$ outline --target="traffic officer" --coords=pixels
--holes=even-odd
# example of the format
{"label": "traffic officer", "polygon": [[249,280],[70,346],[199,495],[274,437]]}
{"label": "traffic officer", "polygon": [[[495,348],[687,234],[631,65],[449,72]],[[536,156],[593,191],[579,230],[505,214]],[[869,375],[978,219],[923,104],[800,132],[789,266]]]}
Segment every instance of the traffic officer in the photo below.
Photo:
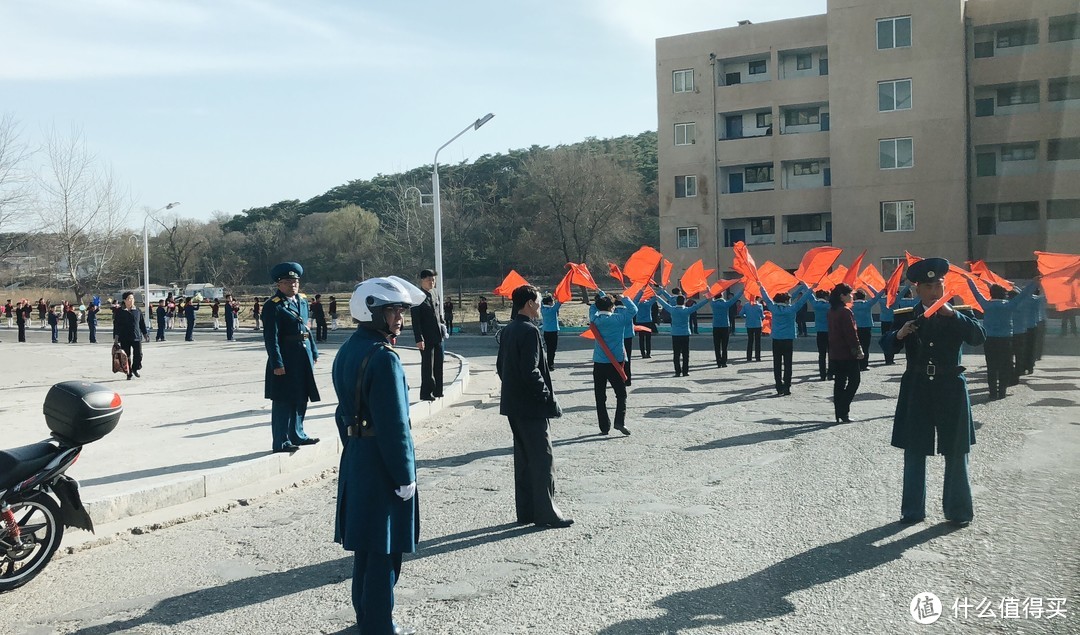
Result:
{"label": "traffic officer", "polygon": [[334,415],[343,447],[340,463],[334,540],[354,554],[352,600],[360,633],[383,635],[416,632],[397,625],[392,621],[393,589],[400,575],[403,553],[415,551],[419,538],[419,509],[416,494],[416,467],[409,412],[408,387],[403,366],[389,340],[401,334],[405,311],[427,299],[421,290],[399,277],[369,279],[356,287],[349,302],[351,315],[360,323],[354,333],[341,347],[333,364],[332,379],[339,403]]}
{"label": "traffic officer", "polygon": [[319,353],[308,329],[308,306],[304,295],[299,293],[300,279],[303,273],[303,267],[294,261],[277,264],[269,273],[279,289],[265,304],[262,310],[264,341],[268,356],[265,375],[265,398],[272,400],[272,451],[277,452],[295,452],[300,446],[318,443],[319,438],[306,436],[303,423],[308,401],[319,401],[320,397],[314,376],[314,365],[317,361]]}
{"label": "traffic officer", "polygon": [[[883,337],[882,347],[893,352],[905,351],[908,366],[902,376],[894,421],[891,444],[904,450],[904,473],[900,523],[920,523],[925,517],[925,477],[926,457],[935,453],[935,435],[937,440],[936,452],[945,456],[943,495],[943,510],[946,520],[958,527],[968,526],[974,515],[968,472],[968,455],[975,438],[967,384],[961,360],[962,344],[981,345],[986,337],[981,322],[958,311],[946,303],[929,318],[923,313],[945,295],[943,280],[949,269],[948,260],[930,257],[908,266],[907,277],[914,284],[920,303],[913,308],[910,319]],[[900,312],[894,324],[899,324]]]}

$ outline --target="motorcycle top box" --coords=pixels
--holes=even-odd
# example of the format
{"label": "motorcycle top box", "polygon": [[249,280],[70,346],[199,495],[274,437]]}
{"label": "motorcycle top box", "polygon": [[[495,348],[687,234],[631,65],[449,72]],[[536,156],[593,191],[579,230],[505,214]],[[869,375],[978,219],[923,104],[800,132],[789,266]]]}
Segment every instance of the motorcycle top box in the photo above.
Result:
{"label": "motorcycle top box", "polygon": [[56,384],[50,389],[45,399],[43,409],[47,424],[53,436],[62,443],[72,445],[83,445],[97,440],[105,436],[115,428],[123,411],[122,401],[118,393],[103,385],[79,381],[68,381]]}

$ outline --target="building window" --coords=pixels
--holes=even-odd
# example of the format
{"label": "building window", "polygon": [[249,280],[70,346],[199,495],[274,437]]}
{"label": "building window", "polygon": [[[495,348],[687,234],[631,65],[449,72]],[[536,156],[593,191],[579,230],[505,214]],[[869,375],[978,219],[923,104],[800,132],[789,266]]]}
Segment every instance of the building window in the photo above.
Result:
{"label": "building window", "polygon": [[980,117],[993,116],[995,113],[995,100],[992,98],[975,99],[975,116]]}
{"label": "building window", "polygon": [[1038,43],[1038,30],[1036,26],[1024,26],[998,30],[996,36],[996,44],[997,48],[1007,48],[1033,45]]}
{"label": "building window", "polygon": [[909,109],[912,107],[912,79],[902,79],[900,80],[885,81],[878,83],[879,91],[879,112],[885,112]]}
{"label": "building window", "polygon": [[773,166],[761,166],[757,167],[745,168],[744,178],[746,183],[769,183],[773,182]]}
{"label": "building window", "polygon": [[885,278],[890,277],[895,270],[906,263],[906,258],[897,256],[898,257],[883,257],[880,259],[881,267],[880,271]]}
{"label": "building window", "polygon": [[881,232],[914,231],[915,227],[915,222],[914,201],[887,201],[881,203]]}
{"label": "building window", "polygon": [[884,139],[879,141],[879,168],[884,169],[912,168],[913,164],[913,142],[912,138],[896,138],[894,139]]}
{"label": "building window", "polygon": [[685,176],[675,176],[675,184],[676,198],[689,198],[696,197],[697,193],[696,182],[696,175],[687,175]]}
{"label": "building window", "polygon": [[749,62],[749,69],[748,71],[750,75],[764,74],[767,73],[767,60],[755,60]]}
{"label": "building window", "polygon": [[1001,162],[1035,160],[1037,156],[1038,143],[1027,143],[1023,144],[1014,144],[1001,146]]}
{"label": "building window", "polygon": [[787,217],[787,229],[789,233],[804,232],[817,232],[822,230],[822,219],[820,214],[809,214],[807,215],[795,215]]}
{"label": "building window", "polygon": [[772,126],[772,112],[765,112],[763,113],[756,113],[756,128],[768,128]]}
{"label": "building window", "polygon": [[1072,138],[1068,139],[1053,139],[1049,140],[1047,150],[1047,160],[1051,161],[1068,160],[1075,160],[1080,159],[1080,138]]}
{"label": "building window", "polygon": [[750,218],[751,230],[751,235],[770,235],[775,233],[774,218],[772,217]]}
{"label": "building window", "polygon": [[996,176],[997,154],[994,152],[982,152],[976,154],[976,176],[981,177]]}
{"label": "building window", "polygon": [[993,204],[982,204],[976,206],[977,226],[977,231],[978,235],[996,235],[996,206]]}
{"label": "building window", "polygon": [[696,124],[691,122],[692,123],[676,123],[674,127],[675,129],[675,144],[676,146],[696,144],[695,138],[696,134]]}
{"label": "building window", "polygon": [[1049,42],[1056,42],[1074,40],[1080,39],[1080,15],[1072,15],[1051,17],[1049,23]]}
{"label": "building window", "polygon": [[681,227],[677,229],[677,243],[679,249],[696,249],[699,247],[698,234],[698,227]]}
{"label": "building window", "polygon": [[796,54],[796,70],[808,70],[812,69],[812,54]]}
{"label": "building window", "polygon": [[1055,220],[1080,219],[1080,199],[1056,199],[1047,201],[1047,220]]}
{"label": "building window", "polygon": [[1028,202],[1008,203],[999,204],[997,210],[998,222],[1008,222],[1031,221],[1039,219],[1039,205],[1037,201],[1032,201]]}
{"label": "building window", "polygon": [[794,162],[793,167],[793,172],[794,176],[818,175],[820,171],[820,163],[817,161],[803,161],[801,162]]}
{"label": "building window", "polygon": [[989,58],[994,57],[994,43],[991,39],[990,41],[976,42],[974,44],[974,58]]}
{"label": "building window", "polygon": [[1074,78],[1062,78],[1058,79],[1053,79],[1048,82],[1048,101],[1059,101],[1080,99],[1080,79]]}
{"label": "building window", "polygon": [[693,69],[685,69],[683,70],[677,70],[673,72],[673,93],[694,92],[694,73]]}
{"label": "building window", "polygon": [[881,19],[877,20],[877,48],[881,50],[907,47],[911,47],[911,16],[898,17]]}
{"label": "building window", "polygon": [[823,57],[819,61],[819,76],[827,76],[829,73],[828,58]]}
{"label": "building window", "polygon": [[789,109],[784,112],[786,126],[795,126],[819,124],[820,120],[819,111],[821,110],[815,106],[810,108]]}
{"label": "building window", "polygon": [[1026,104],[1034,104],[1039,103],[1039,88],[1037,84],[1031,84],[1027,85],[1016,85],[998,88],[996,93],[997,97],[997,106],[1012,106]]}

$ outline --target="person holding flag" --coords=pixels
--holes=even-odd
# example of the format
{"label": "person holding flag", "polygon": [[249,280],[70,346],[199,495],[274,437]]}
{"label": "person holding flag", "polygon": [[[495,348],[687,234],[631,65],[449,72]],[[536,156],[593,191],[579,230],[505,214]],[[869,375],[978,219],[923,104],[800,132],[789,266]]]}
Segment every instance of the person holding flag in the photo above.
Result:
{"label": "person holding flag", "polygon": [[983,313],[983,321],[986,337],[984,352],[986,361],[989,396],[991,400],[1003,399],[1006,395],[1006,390],[1014,374],[1012,366],[1012,345],[1013,333],[1012,328],[1013,314],[1022,303],[1022,298],[1028,297],[1039,282],[1035,279],[1019,293],[1009,299],[1007,290],[999,284],[991,284],[989,288],[990,294],[989,300],[982,294],[973,280],[967,278],[967,284]]}
{"label": "person holding flag", "polygon": [[[730,319],[731,309],[738,301],[738,294],[728,293],[726,300],[722,292],[710,301],[710,305],[712,312],[712,332],[715,360],[718,368],[727,368],[728,348],[732,323]],[[741,288],[741,284],[733,285]]]}
{"label": "person holding flag", "polygon": [[864,371],[869,369],[869,348],[872,337],[873,319],[872,311],[874,306],[882,300],[885,294],[885,290],[880,291],[868,286],[874,297],[868,299],[865,291],[859,290],[855,291],[852,306],[852,311],[855,317],[856,324],[859,340],[864,352],[864,356],[860,361],[860,370]]}
{"label": "person holding flag", "polygon": [[814,313],[816,340],[818,355],[818,363],[819,377],[822,381],[833,378],[833,372],[829,360],[830,345],[829,324],[829,312],[831,308],[830,291],[817,290],[811,303]]}
{"label": "person holding flag", "polygon": [[[896,294],[894,299],[890,304],[888,294],[882,304],[879,317],[881,337],[891,331],[895,317],[895,310],[900,308],[913,307],[917,302],[915,299],[908,297],[908,292],[911,285],[905,284]],[[885,365],[894,365],[895,354],[890,351],[884,351]]]}
{"label": "person holding flag", "polygon": [[635,301],[626,296],[622,296],[622,303],[627,309],[617,313],[613,311],[614,301],[599,289],[599,292],[590,311],[590,329],[595,341],[593,356],[593,383],[600,435],[608,435],[612,426],[606,406],[606,386],[610,384],[616,395],[616,405],[614,428],[625,435],[631,435],[625,424],[627,397],[625,373],[623,367],[626,357],[623,339],[627,324],[632,322],[638,311]]}
{"label": "person holding flag", "polygon": [[747,333],[747,340],[746,361],[750,362],[752,353],[756,361],[761,362],[761,337],[764,320],[764,309],[758,296],[749,298],[749,302],[745,303],[739,311],[739,315],[743,316]]}
{"label": "person holding flag", "polygon": [[642,359],[646,359],[651,358],[651,341],[653,333],[658,332],[656,322],[658,317],[659,309],[655,295],[650,295],[649,299],[644,299],[638,303],[638,313],[634,319],[634,324],[645,327],[647,330],[638,330],[639,346],[639,351]]}
{"label": "person holding flag", "polygon": [[710,301],[710,296],[706,296],[694,304],[687,307],[685,296],[681,295],[673,296],[661,287],[654,287],[655,292],[664,297],[658,297],[657,301],[662,308],[668,312],[671,317],[671,325],[673,356],[675,376],[688,376],[689,346],[689,341],[691,333],[690,318],[699,309]]}
{"label": "person holding flag", "polygon": [[778,396],[789,396],[792,374],[794,340],[796,336],[796,317],[799,310],[808,302],[812,295],[806,283],[800,281],[796,287],[800,293],[793,301],[788,293],[778,293],[771,299],[764,282],[759,280],[758,284],[762,294],[762,298],[772,315],[772,328],[771,332],[773,359],[774,380]]}
{"label": "person holding flag", "polygon": [[945,468],[942,504],[946,520],[958,527],[966,527],[974,517],[972,497],[968,474],[968,456],[975,439],[968,388],[961,361],[963,344],[978,346],[985,341],[985,332],[981,322],[956,310],[948,304],[943,279],[949,270],[949,262],[941,258],[927,258],[909,265],[906,278],[914,284],[920,303],[912,310],[912,318],[883,337],[882,347],[897,352],[904,349],[908,365],[902,376],[890,444],[904,450],[904,472],[900,522],[907,525],[925,520],[926,457],[936,452],[945,456]]}

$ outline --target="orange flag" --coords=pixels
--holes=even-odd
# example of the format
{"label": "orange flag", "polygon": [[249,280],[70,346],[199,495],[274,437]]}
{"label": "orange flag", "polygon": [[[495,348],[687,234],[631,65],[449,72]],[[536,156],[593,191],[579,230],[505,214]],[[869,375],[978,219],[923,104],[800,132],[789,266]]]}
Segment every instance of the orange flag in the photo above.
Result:
{"label": "orange flag", "polygon": [[625,283],[623,274],[617,264],[609,262],[608,264],[609,270],[610,275],[619,282],[620,286],[624,286]]}
{"label": "orange flag", "polygon": [[671,262],[664,258],[663,263],[663,268],[661,276],[661,286],[665,287],[668,285],[672,271],[673,265]]}
{"label": "orange flag", "polygon": [[1053,253],[1036,251],[1038,270],[1042,276],[1041,285],[1046,296],[1047,302],[1059,310],[1067,310],[1080,308],[1080,255]]}
{"label": "orange flag", "polygon": [[850,286],[854,289],[857,285],[859,271],[864,257],[866,253],[866,250],[864,250],[855,260],[852,265],[848,270],[842,282]]}
{"label": "orange flag", "polygon": [[757,271],[756,264],[743,241],[737,241],[733,248],[734,254],[733,269],[741,274],[748,280],[757,280]]}
{"label": "orange flag", "polygon": [[1015,286],[1012,282],[1005,279],[992,272],[983,260],[979,260],[968,263],[969,269],[972,273],[990,284],[997,284],[1008,290]]}
{"label": "orange flag", "polygon": [[710,295],[717,297],[724,291],[738,283],[740,279],[724,279],[726,280],[721,280],[713,284],[710,288]]}
{"label": "orange flag", "polygon": [[587,266],[583,263],[567,263],[571,270],[571,283],[576,285],[583,286],[590,289],[599,289]]}
{"label": "orange flag", "polygon": [[899,290],[900,281],[903,274],[904,268],[902,265],[898,265],[891,275],[886,284],[887,297],[886,298],[887,306],[891,307],[895,304],[897,295]]}
{"label": "orange flag", "polygon": [[511,298],[514,290],[523,285],[528,285],[528,282],[514,270],[511,270],[504,279],[502,283],[494,290],[494,294],[502,297]]}
{"label": "orange flag", "polygon": [[879,291],[885,287],[886,281],[876,267],[871,263],[865,268],[859,276],[858,280],[861,285],[868,287],[872,287]]}
{"label": "orange flag", "polygon": [[973,307],[980,306],[967,284],[967,280],[971,279],[984,297],[989,297],[989,287],[985,281],[973,275],[956,265],[950,264],[949,271],[950,275],[945,277],[945,295],[949,298],[960,297],[963,304]]}
{"label": "orange flag", "polygon": [[623,295],[632,298],[630,299],[636,298],[638,292],[642,291],[641,299],[646,300],[654,296],[655,294],[652,288],[648,284],[647,282],[634,282],[623,291]]}
{"label": "orange flag", "polygon": [[570,301],[573,296],[570,279],[573,273],[568,271],[562,280],[557,286],[553,293],[553,298],[560,303],[564,303]]}
{"label": "orange flag", "polygon": [[767,261],[757,269],[757,279],[773,294],[789,291],[797,285],[799,281],[791,274],[771,261]]}
{"label": "orange flag", "polygon": [[632,282],[647,282],[654,277],[655,272],[663,259],[661,254],[654,248],[647,246],[642,246],[627,260],[622,270],[623,275]]}
{"label": "orange flag", "polygon": [[817,285],[817,290],[831,291],[835,286],[843,281],[848,270],[844,265],[838,265],[836,270],[822,278]]}
{"label": "orange flag", "polygon": [[909,266],[923,259],[923,258],[914,255],[909,252],[905,251],[905,257],[908,266]]}
{"label": "orange flag", "polygon": [[799,280],[804,282],[811,288],[815,287],[829,271],[841,254],[842,249],[833,247],[817,247],[807,251],[794,275]]}
{"label": "orange flag", "polygon": [[772,316],[771,311],[765,310],[763,313],[762,330],[762,334],[767,335],[771,334]]}
{"label": "orange flag", "polygon": [[699,259],[690,266],[683,275],[680,280],[680,287],[684,295],[689,297],[708,289],[707,275],[705,272],[702,260]]}

